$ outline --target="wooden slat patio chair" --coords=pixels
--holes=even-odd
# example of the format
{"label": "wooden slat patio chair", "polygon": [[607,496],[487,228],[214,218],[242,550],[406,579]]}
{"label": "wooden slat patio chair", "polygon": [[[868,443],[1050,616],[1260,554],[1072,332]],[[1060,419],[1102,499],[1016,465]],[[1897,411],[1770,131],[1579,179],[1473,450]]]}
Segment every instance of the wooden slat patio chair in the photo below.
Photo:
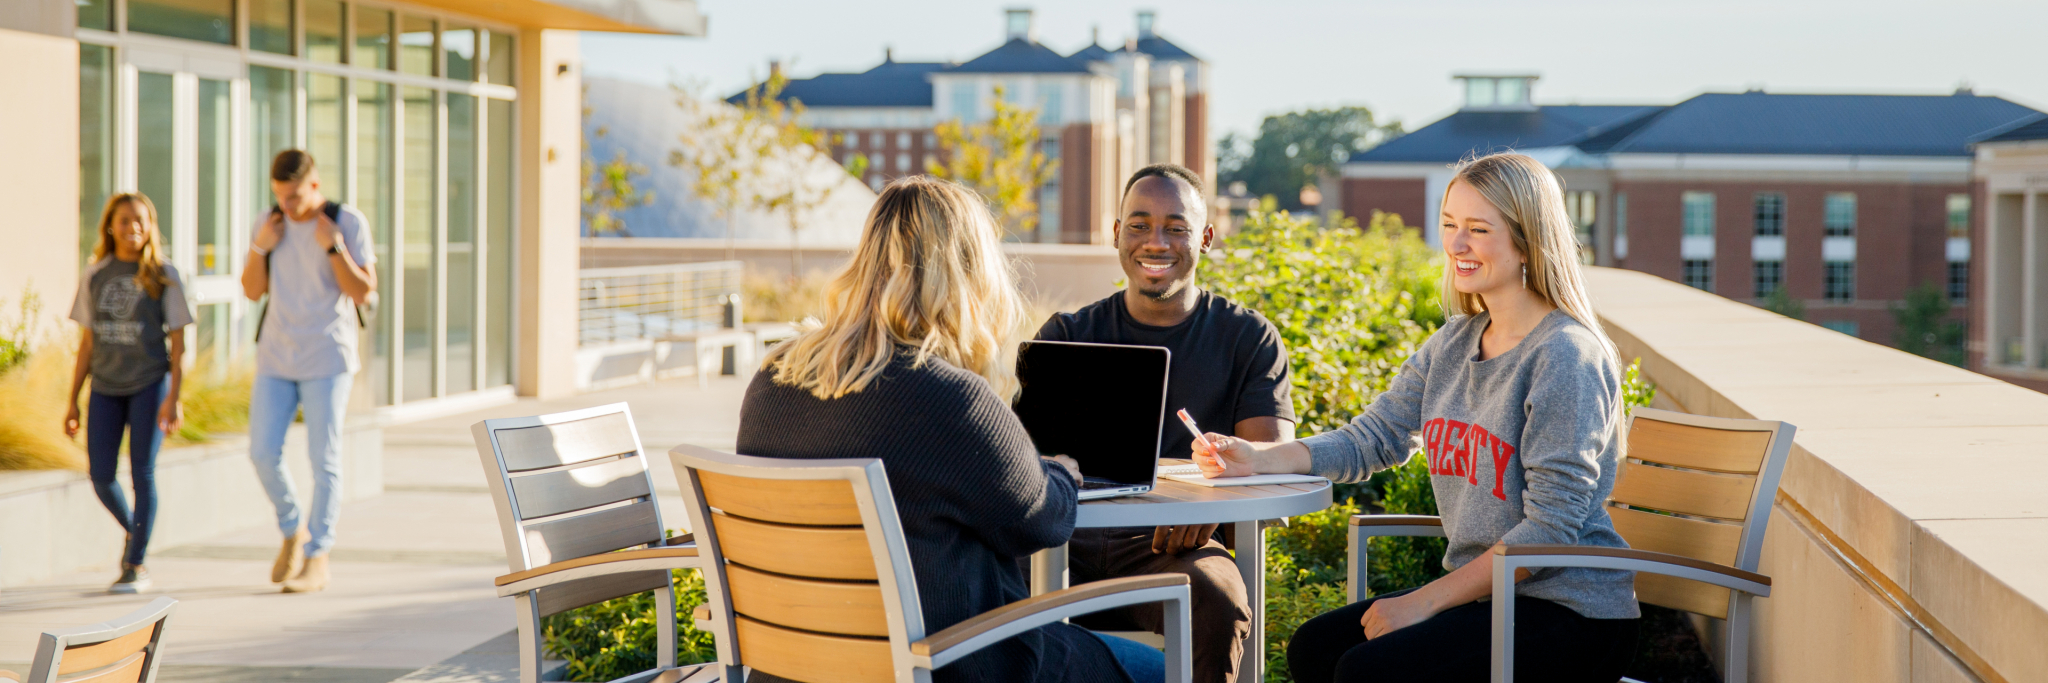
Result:
{"label": "wooden slat patio chair", "polygon": [[521,683],[539,682],[543,657],[541,619],[567,610],[645,591],[655,591],[658,632],[655,669],[619,679],[617,683],[679,680],[696,670],[677,668],[674,598],[670,570],[698,566],[698,549],[688,535],[666,538],[646,459],[626,404],[621,403],[548,415],[486,420],[473,425],[473,434],[498,514],[511,573],[495,579],[499,596],[516,599]]}
{"label": "wooden slat patio chair", "polygon": [[[1783,422],[1709,417],[1638,407],[1631,414],[1627,456],[1606,506],[1615,528],[1631,547],[1622,549],[1567,545],[1525,545],[1496,547],[1492,595],[1494,681],[1504,683],[1513,680],[1514,601],[1500,598],[1511,593],[1516,568],[1587,567],[1637,571],[1634,588],[1640,602],[1723,619],[1725,651],[1723,679],[1729,683],[1746,682],[1752,598],[1770,596],[1771,578],[1757,573],[1771,510],[1797,427]],[[1439,516],[1357,515],[1349,520],[1350,598],[1358,601],[1366,584],[1366,539],[1378,536],[1444,536]]]}
{"label": "wooden slat patio chair", "polygon": [[1133,604],[1165,602],[1167,680],[1185,683],[1191,675],[1189,591],[1185,574],[1157,574],[1090,583],[1011,603],[935,633],[926,633],[911,564],[883,465],[878,459],[791,460],[743,456],[683,445],[670,452],[703,557],[707,602],[695,616],[711,624],[725,680],[743,680],[741,667],[809,683],[884,681],[928,683],[932,671],[1003,640],[1073,616]]}
{"label": "wooden slat patio chair", "polygon": [[168,597],[159,597],[140,609],[114,620],[70,629],[43,633],[27,678],[10,671],[0,670],[0,683],[150,683],[156,679],[163,627],[179,601]]}

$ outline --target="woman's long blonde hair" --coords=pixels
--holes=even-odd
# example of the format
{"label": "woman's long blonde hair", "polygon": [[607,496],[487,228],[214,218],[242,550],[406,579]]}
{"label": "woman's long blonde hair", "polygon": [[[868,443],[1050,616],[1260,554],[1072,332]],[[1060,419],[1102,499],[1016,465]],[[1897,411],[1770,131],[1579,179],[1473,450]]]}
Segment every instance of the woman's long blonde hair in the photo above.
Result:
{"label": "woman's long blonde hair", "polygon": [[762,363],[777,383],[801,388],[824,400],[862,391],[880,375],[903,346],[914,349],[919,366],[935,356],[987,379],[1000,395],[1007,397],[1015,390],[1014,370],[1005,351],[1007,336],[1025,315],[1009,263],[1002,253],[996,223],[980,196],[952,182],[919,175],[897,180],[883,189],[864,225],[862,237],[852,260],[828,284],[823,324],[770,351]]}
{"label": "woman's long blonde hair", "polygon": [[[1576,233],[1565,205],[1562,181],[1547,167],[1527,155],[1504,152],[1466,160],[1456,167],[1449,187],[1463,182],[1475,190],[1509,222],[1508,232],[1515,250],[1526,257],[1525,285],[1537,298],[1559,309],[1591,331],[1614,364],[1616,409],[1617,449],[1626,456],[1626,412],[1619,383],[1622,368],[1617,347],[1605,332],[1591,304],[1583,276]],[[1453,285],[1453,270],[1446,267],[1440,290],[1446,315],[1470,315],[1487,310],[1480,294],[1459,292]]]}
{"label": "woman's long blonde hair", "polygon": [[145,241],[141,249],[135,281],[153,299],[160,298],[169,281],[165,269],[161,246],[162,239],[158,226],[157,212],[151,200],[141,193],[118,193],[108,198],[99,221],[99,237],[93,252],[93,261],[97,262],[116,254],[116,246],[112,232],[116,207],[126,203],[144,224]]}

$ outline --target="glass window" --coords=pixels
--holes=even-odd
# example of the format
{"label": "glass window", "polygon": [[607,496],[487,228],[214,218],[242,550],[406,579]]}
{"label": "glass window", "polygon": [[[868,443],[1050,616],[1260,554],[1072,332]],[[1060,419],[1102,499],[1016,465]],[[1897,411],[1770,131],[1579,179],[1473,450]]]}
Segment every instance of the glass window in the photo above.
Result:
{"label": "glass window", "polygon": [[912,146],[912,135],[908,132],[898,132],[896,140],[896,144],[899,149],[906,149]]}
{"label": "glass window", "polygon": [[406,86],[403,90],[403,186],[402,259],[403,271],[399,295],[403,301],[403,400],[409,401],[435,397],[437,304],[436,196],[438,192],[437,121],[434,90]]}
{"label": "glass window", "polygon": [[442,46],[445,56],[445,70],[447,78],[463,81],[474,81],[476,77],[477,31],[474,27],[449,27],[442,32]]}
{"label": "glass window", "polygon": [[486,108],[486,132],[488,143],[486,151],[487,195],[485,205],[487,266],[484,304],[486,336],[485,388],[510,384],[512,380],[512,318],[514,313],[512,290],[512,258],[514,251],[513,179],[515,131],[513,127],[513,101],[489,99]]}
{"label": "glass window", "polygon": [[292,0],[249,0],[249,47],[254,50],[287,55],[293,54],[294,33]]}
{"label": "glass window", "polygon": [[1495,89],[1495,79],[1485,78],[1466,78],[1467,98],[1466,106],[1471,107],[1487,107],[1494,106],[1496,102]]}
{"label": "glass window", "polygon": [[896,166],[898,172],[906,172],[910,171],[911,157],[908,153],[899,153],[896,158],[897,162]]}
{"label": "glass window", "polygon": [[451,92],[445,94],[447,110],[446,217],[446,328],[445,355],[446,393],[476,390],[476,298],[479,270],[477,266],[476,219],[479,197],[479,180],[477,172],[477,139],[478,101],[474,96]]}
{"label": "glass window", "polygon": [[1821,323],[1822,327],[1831,330],[1854,337],[1860,336],[1860,326],[1858,322],[1854,321],[1834,320]]}
{"label": "glass window", "polygon": [[1855,193],[1827,193],[1824,198],[1824,235],[1830,237],[1843,237],[1854,236],[1857,219],[1857,202]]}
{"label": "glass window", "polygon": [[1754,265],[1754,297],[1759,299],[1768,297],[1775,293],[1781,285],[1783,274],[1783,261],[1756,261]]}
{"label": "glass window", "polygon": [[885,147],[885,135],[880,132],[875,132],[870,134],[870,146],[874,149],[879,150]]}
{"label": "glass window", "polygon": [[1682,194],[1683,234],[1689,236],[1710,236],[1714,235],[1715,209],[1715,194],[1710,192],[1686,192]]}
{"label": "glass window", "polygon": [[1755,235],[1760,237],[1783,236],[1785,215],[1785,195],[1781,193],[1760,193],[1755,196],[1754,207],[1754,221]]}
{"label": "glass window", "polygon": [[75,0],[77,11],[77,26],[81,28],[97,29],[110,31],[114,29],[113,20],[113,10],[114,0]]}
{"label": "glass window", "polygon": [[1948,237],[1966,238],[1970,236],[1970,224],[1971,196],[1966,194],[1951,194],[1946,197],[1947,231]]}
{"label": "glass window", "polygon": [[[260,218],[275,201],[269,177],[270,163],[276,154],[295,146],[295,99],[293,89],[294,71],[251,65],[249,69],[250,95],[250,216]],[[324,176],[337,174],[323,174],[322,187],[338,198],[344,195]],[[341,162],[339,157],[329,159],[315,153],[315,164]]]}
{"label": "glass window", "polygon": [[393,14],[389,11],[356,5],[353,9],[355,29],[351,63],[357,66],[374,69],[392,69],[391,55]]}
{"label": "glass window", "polygon": [[352,84],[356,101],[354,166],[357,180],[353,204],[369,219],[381,292],[377,319],[370,324],[369,336],[372,340],[368,363],[375,401],[381,405],[393,404],[391,331],[393,327],[392,312],[401,302],[403,284],[393,277],[393,269],[399,267],[398,251],[393,246],[394,207],[392,185],[395,179],[392,85],[356,79]]}
{"label": "glass window", "polygon": [[935,133],[928,132],[923,134],[923,143],[926,148],[932,148],[937,146],[937,143]]}
{"label": "glass window", "polygon": [[137,108],[138,122],[137,156],[138,190],[151,200],[157,212],[160,233],[163,239],[167,258],[174,257],[177,231],[183,228],[178,221],[173,191],[176,168],[174,161],[174,78],[169,73],[138,72]]}
{"label": "glass window", "polygon": [[1855,264],[1851,262],[1826,262],[1824,266],[1824,297],[1827,301],[1837,303],[1854,301],[1855,277]]}
{"label": "glass window", "polygon": [[488,36],[488,49],[486,55],[486,73],[488,82],[496,84],[514,85],[515,40],[511,34],[499,31],[489,31]]}
{"label": "glass window", "polygon": [[1497,104],[1504,106],[1526,104],[1528,100],[1527,81],[1523,79],[1510,78],[1508,79],[1499,79],[1497,87]]}
{"label": "glass window", "polygon": [[343,6],[339,0],[302,0],[306,57],[312,61],[328,63],[339,63],[343,62],[342,45],[342,28],[344,24]]}
{"label": "glass window", "polygon": [[230,81],[199,78],[198,83],[195,218],[197,255],[193,262],[199,275],[228,274],[232,272],[232,255],[235,251],[230,242],[232,139],[230,123]]}
{"label": "glass window", "polygon": [[[335,197],[354,197],[349,193],[350,161],[344,154],[349,132],[345,129],[347,113],[343,79],[337,76],[308,74],[306,80],[307,124],[306,149],[314,158],[317,168],[323,166],[331,171],[321,173],[323,194]],[[367,212],[360,199],[346,200]],[[268,159],[261,166],[267,178]],[[367,121],[362,125],[371,125],[376,121]]]}
{"label": "glass window", "polygon": [[955,118],[965,122],[972,122],[977,120],[979,115],[978,110],[979,99],[974,87],[969,84],[955,84],[952,90],[952,101],[951,106]]}
{"label": "glass window", "polygon": [[407,14],[401,18],[401,33],[399,37],[400,69],[404,73],[427,76],[435,75],[434,63],[437,50],[436,41],[436,22],[428,18]]}
{"label": "glass window", "polygon": [[1709,292],[1713,292],[1713,260],[1684,260],[1682,273],[1683,283],[1689,286]]}
{"label": "glass window", "polygon": [[1059,125],[1063,123],[1064,104],[1063,99],[1063,87],[1053,85],[1042,89],[1042,93],[1038,120],[1039,124],[1048,126]]}
{"label": "glass window", "polygon": [[234,0],[127,0],[128,31],[227,45],[234,45]]}
{"label": "glass window", "polygon": [[79,99],[80,133],[79,138],[80,152],[79,233],[81,262],[89,260],[98,238],[98,221],[107,198],[114,190],[115,103],[114,82],[116,68],[111,47],[80,43],[80,94]]}
{"label": "glass window", "polygon": [[1615,214],[1613,218],[1615,238],[1624,240],[1627,236],[1628,195],[1624,192],[1615,194]]}
{"label": "glass window", "polygon": [[1967,301],[1969,297],[1969,262],[1948,262],[1947,267],[1947,283],[1946,292],[1949,299],[1954,303],[1961,303]]}

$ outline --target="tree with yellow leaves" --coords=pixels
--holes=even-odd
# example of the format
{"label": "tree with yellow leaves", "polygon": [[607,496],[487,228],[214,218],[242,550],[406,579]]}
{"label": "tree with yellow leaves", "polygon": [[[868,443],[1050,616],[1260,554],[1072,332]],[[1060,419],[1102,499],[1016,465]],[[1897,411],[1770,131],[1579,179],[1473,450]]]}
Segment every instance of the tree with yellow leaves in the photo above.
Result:
{"label": "tree with yellow leaves", "polygon": [[1048,160],[1041,150],[1037,109],[1019,106],[1006,100],[1004,87],[999,85],[994,88],[992,117],[984,122],[967,124],[958,119],[939,124],[935,131],[946,161],[927,164],[927,173],[959,182],[982,194],[997,219],[1015,239],[1031,240],[1038,222],[1037,189],[1050,179],[1057,170],[1057,160]]}

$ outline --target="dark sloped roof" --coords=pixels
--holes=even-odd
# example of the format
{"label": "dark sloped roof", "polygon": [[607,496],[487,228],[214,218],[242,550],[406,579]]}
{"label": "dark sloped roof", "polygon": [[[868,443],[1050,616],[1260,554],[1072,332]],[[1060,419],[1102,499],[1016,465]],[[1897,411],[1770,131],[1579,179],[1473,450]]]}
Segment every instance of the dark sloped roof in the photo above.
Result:
{"label": "dark sloped roof", "polygon": [[2048,140],[2048,114],[2039,114],[2031,118],[2016,123],[2017,125],[2008,125],[2002,130],[1997,130],[1974,141],[1977,142],[1992,142]]}
{"label": "dark sloped roof", "polygon": [[1203,61],[1196,56],[1162,37],[1155,35],[1148,37],[1142,37],[1135,40],[1137,52],[1164,60],[1182,60]]}
{"label": "dark sloped roof", "polygon": [[[787,100],[793,98],[810,107],[932,107],[932,88],[925,76],[948,66],[944,63],[886,61],[872,69],[858,74],[828,73],[811,78],[790,80],[777,99]],[[737,105],[745,100],[746,92],[740,92],[726,99]]]}
{"label": "dark sloped roof", "polygon": [[944,70],[950,73],[1091,73],[1084,64],[1075,62],[1040,44],[1020,38],[1014,38],[991,51],[957,66]]}
{"label": "dark sloped roof", "polygon": [[1741,94],[1706,94],[1681,102],[1611,147],[1612,153],[1803,154],[1911,156],[1968,156],[1971,137],[2039,113],[2001,98],[1963,94],[1939,96],[1849,95],[1795,95],[1754,92]]}
{"label": "dark sloped roof", "polygon": [[1097,44],[1091,44],[1067,56],[1070,61],[1083,64],[1091,62],[1107,61],[1113,53]]}
{"label": "dark sloped roof", "polygon": [[1429,125],[1352,156],[1353,162],[1455,162],[1467,156],[1511,149],[1523,149],[1569,145],[1638,120],[1647,118],[1664,108],[1653,106],[1575,106],[1544,106],[1532,111],[1460,111]]}

